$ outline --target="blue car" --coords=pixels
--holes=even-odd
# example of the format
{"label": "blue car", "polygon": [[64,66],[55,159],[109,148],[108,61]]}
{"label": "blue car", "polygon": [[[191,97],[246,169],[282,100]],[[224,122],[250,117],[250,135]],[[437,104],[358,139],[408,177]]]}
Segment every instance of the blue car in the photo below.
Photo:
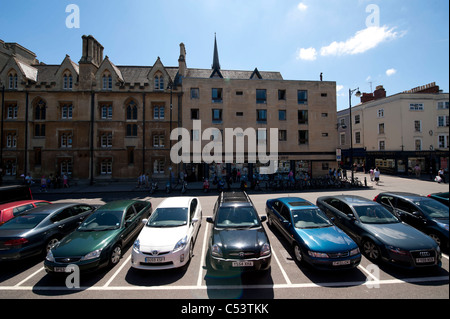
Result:
{"label": "blue car", "polygon": [[285,197],[281,198],[271,199],[266,202],[266,210],[269,226],[274,227],[280,231],[283,236],[287,239],[293,249],[294,257],[298,263],[306,262],[315,268],[324,270],[335,269],[350,269],[358,266],[361,260],[361,254],[357,244],[344,232],[333,224],[331,220],[318,207],[302,198],[294,197]]}

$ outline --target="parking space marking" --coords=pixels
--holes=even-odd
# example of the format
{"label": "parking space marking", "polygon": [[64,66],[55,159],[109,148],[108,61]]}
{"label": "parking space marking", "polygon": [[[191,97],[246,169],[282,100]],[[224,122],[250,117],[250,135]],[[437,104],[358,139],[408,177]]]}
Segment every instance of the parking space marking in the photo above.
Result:
{"label": "parking space marking", "polygon": [[131,258],[131,254],[125,261],[111,277],[105,284],[103,287],[108,287],[110,284],[116,277],[127,264],[129,265]]}
{"label": "parking space marking", "polygon": [[370,277],[376,282],[380,279],[375,276],[370,272],[362,266],[361,265],[360,263],[357,268],[358,268],[368,275]]}
{"label": "parking space marking", "polygon": [[44,270],[44,267],[43,267],[41,268],[40,268],[35,272],[34,273],[27,277],[23,280],[16,284],[14,287],[18,287],[20,286],[27,281],[36,275],[43,270]]}
{"label": "parking space marking", "polygon": [[442,257],[447,258],[445,259],[449,260],[449,256],[445,254],[442,254]]}
{"label": "parking space marking", "polygon": [[202,282],[203,274],[203,268],[204,264],[203,263],[205,260],[206,249],[207,237],[208,233],[209,223],[206,222],[205,232],[203,240],[202,251],[201,260],[199,268],[199,273],[197,283],[197,287],[201,286]]}
{"label": "parking space marking", "polygon": [[274,256],[277,263],[287,284],[290,285],[292,284],[284,269],[281,264],[274,250],[272,250],[272,255]]}

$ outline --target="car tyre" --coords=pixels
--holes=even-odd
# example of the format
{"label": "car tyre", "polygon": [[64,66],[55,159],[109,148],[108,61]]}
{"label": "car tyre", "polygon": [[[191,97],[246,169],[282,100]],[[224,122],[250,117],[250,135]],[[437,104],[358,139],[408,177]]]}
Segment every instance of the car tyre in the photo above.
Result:
{"label": "car tyre", "polygon": [[295,260],[300,264],[302,264],[304,260],[303,258],[303,254],[299,245],[298,244],[294,244],[293,251]]}
{"label": "car tyre", "polygon": [[116,265],[119,262],[122,255],[122,253],[121,246],[117,244],[117,245],[114,246],[111,252],[109,260],[109,265],[112,267]]}
{"label": "car tyre", "polygon": [[428,236],[432,238],[440,247],[442,242],[440,236],[436,235],[438,234],[433,233],[429,233]]}
{"label": "car tyre", "polygon": [[378,261],[381,257],[381,253],[379,247],[371,240],[365,240],[363,243],[363,251],[367,258],[371,260],[372,261]]}
{"label": "car tyre", "polygon": [[56,237],[54,237],[50,239],[46,242],[44,253],[45,254],[47,254],[50,249],[59,242],[59,239]]}

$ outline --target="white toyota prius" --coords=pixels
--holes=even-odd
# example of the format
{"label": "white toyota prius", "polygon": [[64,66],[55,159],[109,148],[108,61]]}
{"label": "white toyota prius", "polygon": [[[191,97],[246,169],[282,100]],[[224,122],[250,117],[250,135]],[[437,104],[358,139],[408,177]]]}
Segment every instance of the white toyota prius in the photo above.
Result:
{"label": "white toyota prius", "polygon": [[144,226],[133,245],[131,261],[132,268],[154,270],[176,268],[185,266],[193,255],[193,248],[201,225],[202,215],[202,210],[200,202],[197,197],[172,197],[164,200],[153,212],[149,218],[143,220]]}

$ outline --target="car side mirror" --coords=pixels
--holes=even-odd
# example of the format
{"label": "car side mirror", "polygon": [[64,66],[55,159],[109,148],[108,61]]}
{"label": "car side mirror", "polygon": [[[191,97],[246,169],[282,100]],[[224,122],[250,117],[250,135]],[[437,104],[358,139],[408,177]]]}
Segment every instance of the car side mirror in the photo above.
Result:
{"label": "car side mirror", "polygon": [[146,223],[147,225],[148,219],[142,219],[142,223],[145,225]]}
{"label": "car side mirror", "polygon": [[348,215],[347,213],[347,217],[352,221],[355,221],[356,219],[354,215],[354,214],[349,213]]}
{"label": "car side mirror", "polygon": [[194,224],[198,222],[200,220],[198,218],[194,218],[193,220],[192,218],[192,224]]}
{"label": "car side mirror", "polygon": [[261,218],[261,222],[265,222],[267,220],[267,216],[262,216]]}
{"label": "car side mirror", "polygon": [[214,223],[213,219],[211,218],[213,217],[207,217],[206,221],[209,223]]}

